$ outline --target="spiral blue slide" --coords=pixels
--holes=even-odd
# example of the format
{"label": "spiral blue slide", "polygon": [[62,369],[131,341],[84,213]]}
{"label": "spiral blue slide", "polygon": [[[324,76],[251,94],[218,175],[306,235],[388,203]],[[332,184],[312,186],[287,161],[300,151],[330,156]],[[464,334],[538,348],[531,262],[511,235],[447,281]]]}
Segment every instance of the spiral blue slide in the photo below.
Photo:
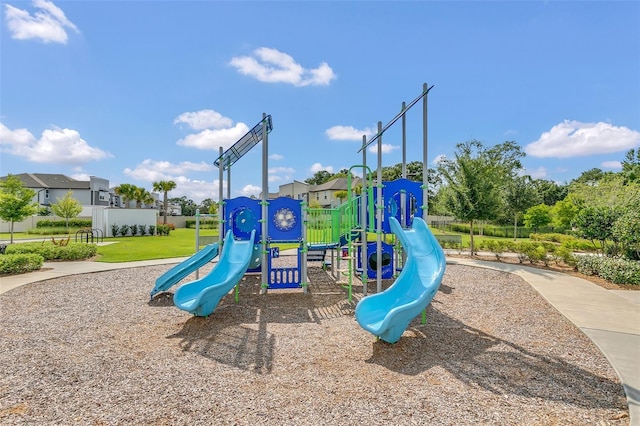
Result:
{"label": "spiral blue slide", "polygon": [[407,253],[407,261],[400,275],[392,285],[385,291],[365,297],[356,305],[355,316],[361,327],[386,342],[395,343],[399,340],[411,321],[425,309],[434,297],[441,283],[446,267],[446,261],[444,253],[437,240],[423,220],[417,217],[413,219],[412,228],[405,231],[394,217],[389,217],[391,229],[397,237]]}
{"label": "spiral blue slide", "polygon": [[242,278],[249,266],[254,248],[255,229],[253,230],[249,240],[235,240],[232,231],[227,231],[219,261],[210,273],[200,279],[184,284],[177,289],[173,298],[174,306],[198,316],[209,316],[215,309],[220,301]]}
{"label": "spiral blue slide", "polygon": [[208,245],[192,256],[177,265],[176,265],[157,278],[155,285],[150,293],[150,297],[153,298],[157,293],[168,290],[171,287],[193,272],[202,267],[215,258],[219,253],[218,243]]}

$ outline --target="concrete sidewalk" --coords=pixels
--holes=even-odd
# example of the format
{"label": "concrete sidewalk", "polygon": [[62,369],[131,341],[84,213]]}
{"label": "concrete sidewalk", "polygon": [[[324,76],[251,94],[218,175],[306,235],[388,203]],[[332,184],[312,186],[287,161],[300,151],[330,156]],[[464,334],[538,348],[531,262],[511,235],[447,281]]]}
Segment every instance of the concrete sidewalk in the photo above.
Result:
{"label": "concrete sidewalk", "polygon": [[[629,403],[630,425],[640,426],[640,291],[617,291],[607,290],[588,281],[562,273],[519,265],[462,258],[448,258],[447,263],[487,268],[512,273],[521,277],[540,293],[547,301],[585,333],[602,351],[621,379]],[[86,261],[78,262],[45,262],[42,271],[5,277],[0,282],[0,294],[22,285],[39,281],[71,275],[145,266],[179,263],[188,258],[178,258],[122,263],[106,263]]]}

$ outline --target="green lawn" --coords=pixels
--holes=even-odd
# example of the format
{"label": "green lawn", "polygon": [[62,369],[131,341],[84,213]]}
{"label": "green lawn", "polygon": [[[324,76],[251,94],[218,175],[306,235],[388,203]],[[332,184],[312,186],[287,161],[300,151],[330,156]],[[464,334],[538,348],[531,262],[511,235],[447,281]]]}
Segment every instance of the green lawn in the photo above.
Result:
{"label": "green lawn", "polygon": [[[103,242],[112,242],[115,244],[103,245],[98,247],[98,256],[97,261],[111,263],[158,259],[189,256],[194,254],[196,250],[195,245],[195,229],[177,229],[170,232],[170,236],[147,236],[107,238]],[[217,236],[217,230],[208,229],[200,230],[200,236]]]}
{"label": "green lawn", "polygon": [[[116,238],[107,238],[103,242],[114,242],[114,244],[104,245],[98,247],[98,256],[97,261],[109,263],[114,263],[191,256],[196,252],[195,243],[195,229],[177,229],[170,232],[169,236],[122,237]],[[205,229],[200,231],[200,236],[215,236],[217,241],[218,230]],[[297,244],[273,244],[282,250],[297,247]]]}

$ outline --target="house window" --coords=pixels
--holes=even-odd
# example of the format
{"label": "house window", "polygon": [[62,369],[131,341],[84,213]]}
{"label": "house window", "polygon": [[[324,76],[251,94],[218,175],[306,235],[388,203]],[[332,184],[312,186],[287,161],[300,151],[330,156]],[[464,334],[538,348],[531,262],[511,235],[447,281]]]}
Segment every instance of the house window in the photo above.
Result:
{"label": "house window", "polygon": [[106,201],[107,199],[108,193],[100,191],[99,194],[99,200],[102,201]]}
{"label": "house window", "polygon": [[45,199],[48,199],[49,197],[49,190],[47,189],[45,189]]}

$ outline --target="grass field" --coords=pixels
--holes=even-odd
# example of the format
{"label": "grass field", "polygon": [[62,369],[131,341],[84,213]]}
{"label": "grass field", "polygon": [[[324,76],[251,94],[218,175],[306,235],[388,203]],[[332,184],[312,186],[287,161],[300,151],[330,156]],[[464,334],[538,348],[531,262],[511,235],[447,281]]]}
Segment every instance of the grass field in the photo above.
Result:
{"label": "grass field", "polygon": [[[172,231],[169,236],[146,236],[107,238],[103,240],[112,244],[98,246],[98,256],[97,261],[111,263],[170,258],[192,256],[195,252],[195,230],[180,228]],[[51,235],[35,235],[23,233],[14,233],[14,240],[18,241],[26,239],[49,240]],[[444,234],[452,235],[461,235],[463,247],[469,247],[470,241],[469,235],[449,232]],[[200,236],[217,237],[217,230],[211,229],[204,229],[200,231]],[[273,244],[282,250],[296,247],[296,244]],[[506,239],[502,238],[475,236],[473,240],[477,243],[485,239]],[[0,239],[8,241],[11,236],[7,233],[0,233]],[[375,241],[375,234],[369,234],[370,241]],[[435,234],[443,234],[440,230],[435,230]],[[392,242],[392,238],[387,238],[387,242]],[[61,235],[54,235],[57,240]],[[73,234],[70,241],[74,241]]]}

